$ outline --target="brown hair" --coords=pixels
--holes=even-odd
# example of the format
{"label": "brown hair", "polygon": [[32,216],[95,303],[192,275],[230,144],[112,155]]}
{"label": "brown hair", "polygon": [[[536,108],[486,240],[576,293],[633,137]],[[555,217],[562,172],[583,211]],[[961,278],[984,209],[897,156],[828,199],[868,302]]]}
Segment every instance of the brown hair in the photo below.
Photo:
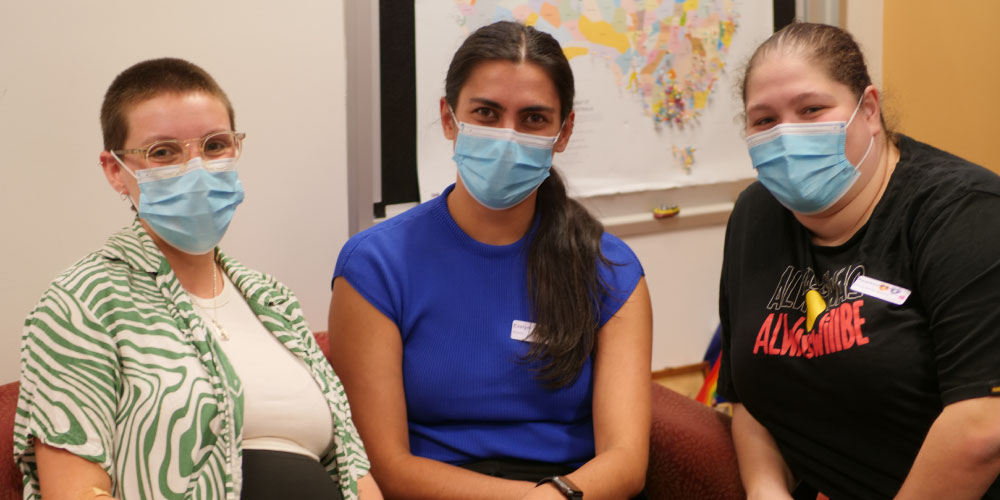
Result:
{"label": "brown hair", "polygon": [[128,132],[127,112],[135,105],[163,93],[180,93],[203,92],[216,97],[224,104],[229,116],[230,126],[235,130],[235,121],[233,108],[226,94],[211,76],[201,68],[185,60],[174,58],[162,58],[140,62],[130,67],[118,75],[107,90],[101,108],[100,119],[103,136],[104,150],[109,151],[123,148]]}
{"label": "brown hair", "polygon": [[[596,345],[601,304],[600,298],[609,291],[598,275],[598,264],[611,265],[601,252],[601,239],[605,228],[578,202],[568,197],[560,174],[553,168],[538,190],[535,209],[538,225],[530,244],[526,270],[529,296],[532,301],[535,340],[524,361],[541,363],[537,376],[547,387],[563,387],[576,379]],[[474,68],[481,62],[495,60],[535,64],[548,74],[559,95],[561,122],[571,113],[575,89],[571,68],[558,42],[548,34],[518,23],[502,21],[480,28],[468,37],[452,58],[445,82],[446,100],[455,110],[459,93]]]}
{"label": "brown hair", "polygon": [[[856,99],[860,99],[862,94],[872,83],[863,54],[857,43],[847,31],[831,25],[812,23],[797,22],[786,26],[772,35],[757,48],[747,64],[740,86],[741,95],[745,108],[746,102],[747,83],[753,70],[761,59],[772,53],[779,52],[799,54],[823,69],[829,78],[848,87]],[[880,113],[882,126],[890,140],[895,141],[895,133],[887,127],[884,113]]]}

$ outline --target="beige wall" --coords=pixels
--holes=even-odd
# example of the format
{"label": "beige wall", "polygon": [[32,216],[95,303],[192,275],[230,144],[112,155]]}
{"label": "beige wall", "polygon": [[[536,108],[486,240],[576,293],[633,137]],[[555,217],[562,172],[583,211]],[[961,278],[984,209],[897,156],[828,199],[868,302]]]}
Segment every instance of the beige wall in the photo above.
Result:
{"label": "beige wall", "polygon": [[938,0],[884,0],[883,67],[884,88],[890,118],[895,116],[897,129],[918,139],[1000,172],[1000,51],[1000,35],[995,27],[1000,15],[1000,2],[993,0],[955,0],[943,3]]}
{"label": "beige wall", "polygon": [[846,11],[841,26],[850,32],[860,46],[865,58],[869,73],[875,85],[881,89],[883,81],[882,73],[883,63],[883,0],[846,0],[842,5]]}
{"label": "beige wall", "polygon": [[714,224],[680,230],[629,236],[623,238],[640,260],[644,270],[653,308],[653,349],[651,362],[654,370],[700,362],[718,325],[718,291],[722,265],[725,225]]}

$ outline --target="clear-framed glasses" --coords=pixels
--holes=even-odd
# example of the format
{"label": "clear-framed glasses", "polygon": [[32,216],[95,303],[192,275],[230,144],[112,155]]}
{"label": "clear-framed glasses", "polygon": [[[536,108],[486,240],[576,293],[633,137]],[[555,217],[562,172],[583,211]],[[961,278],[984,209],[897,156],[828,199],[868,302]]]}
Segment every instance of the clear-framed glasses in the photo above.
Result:
{"label": "clear-framed glasses", "polygon": [[145,147],[140,148],[113,150],[114,155],[139,154],[143,155],[146,168],[152,168],[187,164],[190,157],[190,149],[187,145],[198,140],[200,156],[207,163],[215,160],[238,159],[241,153],[242,141],[245,137],[245,133],[229,131],[210,133],[204,137],[181,140],[164,140],[155,142]]}

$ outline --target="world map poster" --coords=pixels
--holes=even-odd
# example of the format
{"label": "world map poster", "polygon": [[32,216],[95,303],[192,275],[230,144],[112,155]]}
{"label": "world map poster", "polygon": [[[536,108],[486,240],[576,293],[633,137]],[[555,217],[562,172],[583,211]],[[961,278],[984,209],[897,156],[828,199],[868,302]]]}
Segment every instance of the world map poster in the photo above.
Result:
{"label": "world map poster", "polygon": [[757,0],[416,0],[415,7],[417,85],[418,173],[422,201],[431,198],[456,179],[451,143],[443,137],[438,107],[450,58],[466,36],[480,27],[499,20],[514,20],[551,34],[560,42],[576,79],[575,128],[566,152],[555,155],[554,164],[566,177],[572,196],[593,196],[718,183],[754,177],[742,132],[741,106],[737,85],[750,54],[772,31],[772,2]]}

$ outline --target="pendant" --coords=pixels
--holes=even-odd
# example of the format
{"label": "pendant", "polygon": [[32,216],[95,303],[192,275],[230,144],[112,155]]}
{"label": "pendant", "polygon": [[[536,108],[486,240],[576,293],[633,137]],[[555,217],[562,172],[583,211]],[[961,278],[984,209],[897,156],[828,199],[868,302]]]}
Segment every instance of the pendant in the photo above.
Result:
{"label": "pendant", "polygon": [[213,318],[211,320],[220,339],[227,342],[230,338],[224,328]]}

